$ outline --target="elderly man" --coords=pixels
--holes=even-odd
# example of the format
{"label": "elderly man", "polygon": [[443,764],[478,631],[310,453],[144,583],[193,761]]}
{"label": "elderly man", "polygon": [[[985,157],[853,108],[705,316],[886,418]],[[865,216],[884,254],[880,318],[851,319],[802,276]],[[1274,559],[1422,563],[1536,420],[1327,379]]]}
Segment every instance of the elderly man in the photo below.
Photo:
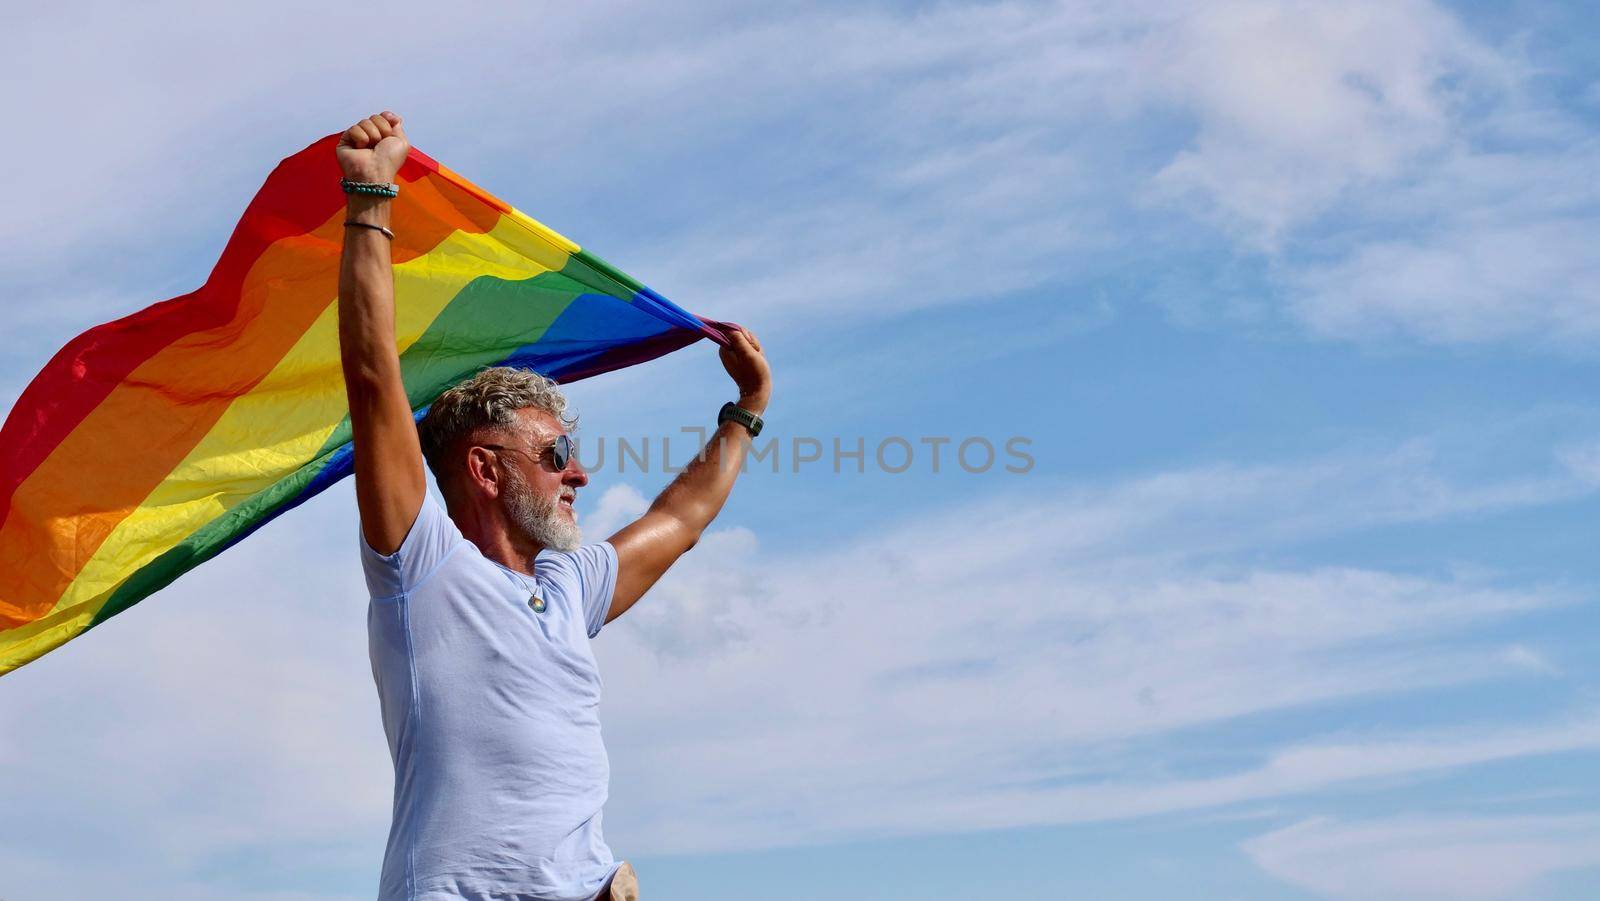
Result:
{"label": "elderly man", "polygon": [[[441,395],[419,427],[414,426],[395,344],[388,197],[351,192],[339,282],[339,335],[352,424],[363,565],[371,596],[368,619],[371,661],[395,772],[394,808],[378,895],[387,901],[638,898],[632,867],[614,860],[600,829],[610,772],[598,718],[601,684],[589,642],[606,623],[627,611],[699,537],[726,501],[770,395],[770,374],[759,343],[749,332],[736,333],[720,357],[739,392],[706,448],[637,520],[602,543],[582,545],[573,502],[589,480],[573,453],[564,398],[554,383],[536,374],[505,368],[488,369]],[[391,184],[409,148],[398,116],[387,112],[360,121],[344,133],[335,152],[348,183]],[[433,470],[445,507],[427,497],[423,460]]]}

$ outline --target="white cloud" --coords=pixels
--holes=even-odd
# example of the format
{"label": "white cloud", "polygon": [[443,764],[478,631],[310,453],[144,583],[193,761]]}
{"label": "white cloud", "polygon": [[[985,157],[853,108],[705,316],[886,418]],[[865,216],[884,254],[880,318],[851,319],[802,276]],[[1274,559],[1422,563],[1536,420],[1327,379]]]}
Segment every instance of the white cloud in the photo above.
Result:
{"label": "white cloud", "polygon": [[754,132],[741,153],[758,172],[743,183],[751,188],[685,220],[679,230],[641,247],[638,268],[670,296],[695,296],[711,308],[766,321],[819,317],[879,318],[1033,287],[1080,259],[1086,266],[1116,238],[1105,233],[1105,195],[1109,183],[1133,183],[1139,175],[1093,165],[1109,149],[1070,123],[1079,116],[1112,124],[1130,29],[1143,28],[1142,14],[1073,4],[999,3],[978,7],[950,5],[904,14],[867,9],[798,15],[727,33],[726,38],[693,49],[703,67],[683,90],[717,97],[717,109],[685,109],[690,118],[714,120],[716,129]]}
{"label": "white cloud", "polygon": [[1502,658],[1507,662],[1542,674],[1554,676],[1560,674],[1560,669],[1543,654],[1528,646],[1520,643],[1510,645],[1501,651]]}
{"label": "white cloud", "polygon": [[[395,8],[386,50],[409,65],[380,71],[349,57],[338,37],[359,26],[363,11],[318,11],[326,27],[307,35],[292,11],[232,11],[204,41],[205,17],[107,11],[38,16],[0,40],[10,68],[52,88],[19,97],[0,234],[11,257],[0,268],[30,299],[104,290],[107,279],[149,302],[181,292],[220,247],[224,232],[272,161],[378,104],[406,112],[419,145],[701,311],[773,325],[883,317],[1054,285],[1053,307],[1078,304],[1069,287],[1130,259],[1150,262],[1195,240],[1169,215],[1170,203],[1224,229],[1245,257],[1276,250],[1278,304],[1317,335],[1365,340],[1391,335],[1441,342],[1514,340],[1576,344],[1594,329],[1593,211],[1591,127],[1538,101],[1525,68],[1432,2],[1319,4],[1297,0],[1241,0],[1195,8],[1151,0],[1121,5],[1008,2],[902,11],[864,7],[730,14],[718,3],[663,12],[637,3],[532,12],[483,9],[444,20]],[[113,142],[63,139],[83,130],[88,106],[93,132]],[[92,221],[57,213],[94,204]],[[227,79],[193,79],[193,71],[227,71]],[[277,48],[296,45],[292,66]]]}
{"label": "white cloud", "polygon": [[1381,186],[1451,143],[1459,99],[1446,85],[1462,79],[1495,83],[1510,76],[1501,60],[1466,33],[1451,15],[1427,2],[1316,3],[1239,0],[1196,8],[1175,20],[1170,31],[1150,39],[1148,72],[1161,80],[1155,89],[1168,95],[1197,120],[1197,136],[1158,173],[1156,185],[1165,192],[1196,197],[1225,226],[1249,243],[1275,249],[1288,232],[1318,217],[1350,190]]}
{"label": "white cloud", "polygon": [[1328,818],[1313,818],[1250,840],[1242,846],[1255,863],[1275,877],[1324,897],[1358,899],[1485,899],[1529,897],[1544,877],[1566,870],[1600,866],[1600,817],[1589,815],[1562,816],[1410,816],[1351,822]]}
{"label": "white cloud", "polygon": [[[1265,799],[1388,774],[1424,772],[1596,743],[1592,722],[1533,727],[1528,735],[1475,733],[1441,739],[1295,749],[1254,770],[1214,779],[1156,783],[1133,776],[1141,765],[1171,765],[1172,734],[1234,718],[1373,694],[1403,693],[1474,680],[1548,675],[1536,646],[1487,647],[1461,634],[1572,600],[1549,589],[1504,590],[1469,579],[1437,580],[1355,569],[1288,570],[1233,562],[1233,554],[1387,522],[1468,515],[1580,496],[1590,489],[1577,479],[1456,485],[1430,472],[1426,457],[1412,453],[1363,461],[1173,473],[1093,491],[1018,499],[945,511],[844,548],[802,555],[765,552],[744,534],[707,544],[683,561],[637,611],[601,636],[616,779],[612,835],[622,844],[652,851],[744,847],[910,832],[1109,819]],[[691,826],[682,811],[704,811]],[[675,686],[665,699],[649,689]]]}
{"label": "white cloud", "polygon": [[[1146,548],[1151,557],[1221,552],[1242,546],[1281,544],[1334,531],[1492,512],[1588,496],[1597,486],[1581,467],[1583,443],[1555,451],[1547,469],[1497,477],[1451,474],[1447,464],[1464,455],[1462,447],[1417,439],[1386,450],[1333,454],[1289,464],[1215,465],[1168,471],[1127,480],[1108,487],[1074,491],[1067,504],[1034,522],[1021,520],[1027,514],[996,507],[981,514],[1017,524],[1018,530],[1057,528],[1060,554],[1091,557],[1133,548]],[[985,539],[962,533],[959,522],[950,524],[949,531],[932,536],[935,543],[956,544]],[[983,549],[998,554],[1014,553],[999,542],[988,542]],[[1489,444],[1488,429],[1481,429],[1479,438]]]}
{"label": "white cloud", "polygon": [[[336,895],[280,891],[298,882],[277,868],[324,872],[332,867],[376,872],[387,827],[392,775],[365,652],[364,587],[356,561],[353,504],[347,484],[301,508],[143,604],[5,678],[0,693],[0,757],[12,775],[0,783],[0,834],[5,834],[5,896],[216,898],[221,894],[250,898],[332,897]],[[216,881],[259,865],[263,875],[255,887],[221,889]]]}
{"label": "white cloud", "polygon": [[1592,485],[1600,486],[1600,442],[1591,442],[1586,444],[1576,444],[1561,448],[1557,452],[1558,459],[1574,475]]}
{"label": "white cloud", "polygon": [[[1062,785],[1023,784],[1014,789],[992,791],[981,797],[948,796],[937,800],[929,814],[983,825],[1015,825],[1019,822],[1076,823],[1151,816],[1182,811],[1215,809],[1272,799],[1287,799],[1337,789],[1345,791],[1378,788],[1395,781],[1442,775],[1476,765],[1559,753],[1600,751],[1600,717],[1592,713],[1563,722],[1465,728],[1430,734],[1371,736],[1356,740],[1327,739],[1268,751],[1261,764],[1210,777],[1188,778],[1153,777],[1130,766],[1115,778],[1064,780]],[[917,819],[884,812],[879,820],[905,827]]]}
{"label": "white cloud", "polygon": [[[1208,780],[1156,783],[1138,777],[1140,766],[1175,765],[1184,755],[1165,739],[1180,731],[1247,715],[1378,693],[1403,693],[1478,679],[1512,677],[1525,666],[1445,640],[1464,630],[1549,606],[1552,598],[1358,571],[1254,572],[1241,579],[1117,572],[1113,583],[1043,561],[1025,576],[1006,563],[984,567],[964,550],[964,574],[918,558],[892,559],[880,549],[842,559],[828,557],[780,566],[749,557],[710,561],[719,571],[760,569],[765,596],[720,601],[739,631],[718,644],[709,628],[692,658],[677,653],[641,619],[621,625],[603,645],[617,778],[612,834],[620,842],[653,851],[745,847],[909,832],[952,831],[1128,817],[1270,798],[1385,774],[1407,773],[1600,743],[1600,726],[1537,730],[1531,739],[1297,749],[1255,771]],[[683,599],[702,597],[692,567],[687,582],[676,580],[646,607],[662,620],[703,625]],[[1049,543],[1006,532],[1036,558]],[[650,685],[674,685],[672,697],[651,694]]]}
{"label": "white cloud", "polygon": [[[802,83],[814,104],[794,109],[796,119],[831,136],[788,165],[820,176],[820,189],[775,205],[764,184],[752,203],[734,196],[642,250],[641,266],[668,291],[761,320],[875,317],[1090,278],[1104,259],[1155,259],[1188,246],[1163,213],[1173,204],[1224,230],[1246,260],[1265,251],[1279,310],[1316,336],[1367,341],[1397,338],[1435,343],[1522,341],[1543,347],[1580,348],[1595,329],[1599,278],[1586,250],[1600,230],[1593,213],[1594,129],[1534,95],[1529,71],[1511,54],[1468,32],[1451,12],[1430,2],[1331,4],[1244,0],[1194,9],[1163,3],[1124,4],[1113,11],[1076,4],[1000,4],[975,13],[957,5],[905,18],[870,12],[784,22],[742,33],[709,50],[698,77],[711,84],[724,64],[741,72],[732,115],[749,112],[750,96],[794,96]],[[1193,130],[1174,145],[1173,121]]]}
{"label": "white cloud", "polygon": [[[633,486],[626,484],[618,484],[605,489],[592,513],[580,511],[580,524],[583,529],[585,541],[596,541],[604,539],[645,512],[650,502]],[[579,453],[580,462],[586,460],[585,453]],[[580,442],[580,450],[586,450]]]}
{"label": "white cloud", "polygon": [[1344,338],[1414,338],[1437,343],[1479,343],[1490,340],[1523,339],[1535,345],[1576,348],[1591,344],[1600,331],[1600,264],[1592,250],[1600,230],[1600,219],[1557,217],[1501,221],[1432,230],[1417,236],[1365,244],[1335,262],[1311,266],[1293,277],[1299,292],[1296,310],[1315,331]]}

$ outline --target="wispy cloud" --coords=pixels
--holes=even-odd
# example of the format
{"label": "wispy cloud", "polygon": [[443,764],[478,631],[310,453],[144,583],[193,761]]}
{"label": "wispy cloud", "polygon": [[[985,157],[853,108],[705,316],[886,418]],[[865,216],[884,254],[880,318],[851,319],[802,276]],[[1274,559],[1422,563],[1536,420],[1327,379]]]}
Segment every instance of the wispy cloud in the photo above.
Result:
{"label": "wispy cloud", "polygon": [[[1555,587],[1508,589],[1474,579],[1430,579],[1366,569],[1285,569],[1265,564],[1275,546],[1392,521],[1471,516],[1584,495],[1591,487],[1572,477],[1457,485],[1430,472],[1424,457],[1403,454],[1366,460],[1169,473],[1101,489],[957,508],[815,556],[772,553],[737,531],[705,544],[600,644],[611,688],[609,729],[620,761],[614,831],[619,841],[654,850],[703,850],[913,832],[1109,819],[1271,798],[1389,772],[1381,761],[1408,761],[1392,772],[1407,773],[1593,743],[1593,724],[1534,726],[1525,751],[1514,736],[1461,735],[1459,763],[1386,745],[1347,769],[1302,766],[1307,761],[1344,759],[1337,746],[1274,757],[1259,770],[1214,779],[1161,782],[1131,775],[1153,755],[1172,765],[1171,735],[1240,717],[1367,695],[1411,692],[1477,680],[1551,676],[1534,646],[1500,644],[1474,630],[1575,600]],[[648,685],[684,688],[680,703],[649,695]],[[682,821],[685,808],[712,812],[692,828]]]}
{"label": "wispy cloud", "polygon": [[1334,263],[1313,266],[1293,277],[1300,292],[1295,309],[1320,333],[1345,338],[1370,339],[1420,338],[1434,343],[1476,343],[1506,339],[1524,339],[1537,346],[1576,351],[1588,345],[1600,331],[1600,266],[1589,251],[1600,228],[1600,219],[1554,215],[1534,219],[1502,217],[1364,245]]}
{"label": "wispy cloud", "polygon": [[[1216,228],[1242,260],[1268,259],[1274,271],[1271,306],[1322,337],[1574,343],[1593,329],[1595,197],[1582,174],[1594,168],[1594,130],[1533,91],[1529,69],[1431,2],[1327,4],[1238,0],[1197,10],[1161,2],[949,4],[916,11],[871,7],[794,9],[737,15],[715,3],[668,16],[636,4],[530,13],[481,9],[461,18],[397,14],[388,49],[413,63],[381,75],[351,66],[335,36],[358,26],[359,13],[318,10],[325,27],[308,36],[293,13],[240,13],[227,30],[251,41],[195,40],[160,15],[42,16],[5,38],[13,67],[49,72],[54,91],[24,95],[0,230],[13,257],[0,263],[0,276],[32,299],[118,286],[153,292],[204,271],[267,164],[378,104],[408,113],[418,143],[698,309],[771,324],[877,318],[1045,287],[1073,306],[1075,285],[1182,251]],[[72,139],[83,105],[62,99],[115,82],[115,102],[94,108],[94,128],[114,145]],[[475,53],[442,59],[433,48],[470,39]],[[295,66],[262,48],[294,42]],[[58,47],[98,48],[68,66]],[[95,202],[93,222],[59,213]],[[193,79],[226,61],[229,80]]]}
{"label": "wispy cloud", "polygon": [[[79,896],[101,889],[121,897],[332,897],[310,888],[329,868],[375,873],[386,831],[391,791],[390,770],[365,653],[363,587],[353,553],[356,532],[347,488],[335,489],[122,617],[8,677],[0,693],[0,761],[14,776],[0,785],[0,830],[6,893]],[[257,865],[266,871],[253,889],[236,891],[216,883]],[[296,849],[306,866],[286,862],[279,849]],[[82,865],[91,844],[95,864]]]}
{"label": "wispy cloud", "polygon": [[1356,899],[1484,899],[1529,897],[1542,878],[1561,871],[1600,865],[1600,816],[1586,815],[1561,816],[1415,816],[1356,821],[1322,818],[1310,819],[1254,838],[1242,846],[1255,863],[1277,878],[1325,897]]}
{"label": "wispy cloud", "polygon": [[1450,144],[1467,88],[1504,87],[1513,77],[1507,62],[1465,31],[1450,14],[1426,2],[1327,4],[1242,0],[1192,9],[1152,42],[1152,71],[1160,80],[1159,88],[1196,120],[1196,136],[1155,177],[1160,190],[1188,195],[1244,240],[1270,250],[1333,207],[1348,192],[1381,188]]}

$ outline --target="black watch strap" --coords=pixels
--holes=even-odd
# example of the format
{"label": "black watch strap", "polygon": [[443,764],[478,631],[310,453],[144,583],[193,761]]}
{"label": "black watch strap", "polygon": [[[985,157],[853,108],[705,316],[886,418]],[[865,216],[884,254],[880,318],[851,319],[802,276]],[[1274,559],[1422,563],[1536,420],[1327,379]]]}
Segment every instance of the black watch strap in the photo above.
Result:
{"label": "black watch strap", "polygon": [[759,436],[764,424],[762,417],[740,407],[732,401],[724,404],[719,413],[717,422],[719,426],[723,423],[731,420],[743,426],[749,431],[752,438]]}

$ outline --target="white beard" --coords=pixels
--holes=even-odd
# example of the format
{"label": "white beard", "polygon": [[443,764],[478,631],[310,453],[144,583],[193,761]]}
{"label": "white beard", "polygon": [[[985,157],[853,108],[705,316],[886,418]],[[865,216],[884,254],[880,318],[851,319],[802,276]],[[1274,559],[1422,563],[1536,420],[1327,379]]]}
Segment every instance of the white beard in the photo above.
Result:
{"label": "white beard", "polygon": [[523,532],[528,539],[549,550],[569,552],[580,548],[582,538],[580,526],[559,509],[559,495],[551,497],[546,502],[535,496],[528,484],[514,467],[506,467],[505,509],[512,520]]}

